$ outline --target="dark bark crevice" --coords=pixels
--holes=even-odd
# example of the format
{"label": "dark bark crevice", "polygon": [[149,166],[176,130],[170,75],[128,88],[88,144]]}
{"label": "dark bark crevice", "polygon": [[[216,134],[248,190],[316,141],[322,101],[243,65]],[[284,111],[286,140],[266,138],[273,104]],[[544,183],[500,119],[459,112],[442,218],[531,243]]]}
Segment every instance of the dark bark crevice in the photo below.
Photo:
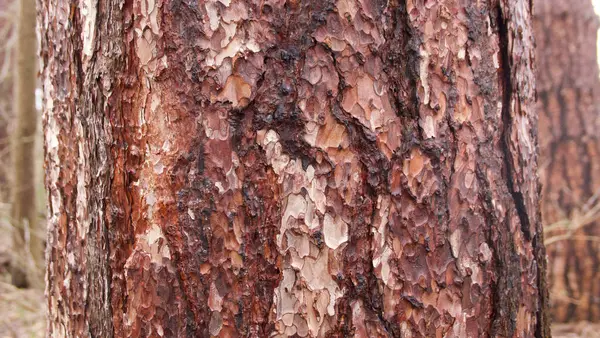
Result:
{"label": "dark bark crevice", "polygon": [[[329,98],[333,115],[339,123],[343,124],[348,132],[351,141],[350,147],[361,160],[363,169],[362,190],[366,196],[357,201],[360,207],[357,213],[358,217],[349,227],[350,236],[348,247],[345,254],[346,274],[342,283],[347,288],[342,305],[347,309],[349,319],[344,322],[340,330],[345,336],[351,334],[353,325],[350,304],[356,300],[361,300],[367,311],[374,315],[384,329],[387,335],[399,336],[399,326],[384,318],[383,305],[383,295],[380,291],[380,282],[374,273],[372,244],[374,238],[371,228],[374,224],[375,216],[378,210],[376,206],[378,195],[389,193],[388,176],[391,165],[383,153],[378,149],[375,143],[375,136],[354,117],[342,110],[341,104],[346,86],[343,73],[339,67],[336,55],[326,44],[320,44],[328,52],[332,59],[333,65],[340,81],[338,83],[338,96]],[[361,267],[356,266],[355,248],[365,249],[369,252],[366,257],[359,257]],[[351,247],[353,252],[351,254],[347,252]],[[364,274],[359,273],[362,269]],[[354,279],[358,279],[358,284]]]}
{"label": "dark bark crevice", "polygon": [[[527,241],[531,241],[531,235],[529,217],[522,192],[517,188],[518,183],[514,182],[517,164],[513,162],[513,152],[510,148],[511,142],[510,142],[513,124],[513,119],[511,109],[511,105],[513,98],[513,92],[519,88],[513,88],[511,64],[511,53],[512,53],[509,34],[513,34],[508,29],[502,10],[500,3],[497,10],[498,14],[497,18],[499,39],[500,39],[502,88],[502,149],[504,153],[504,162],[506,170],[507,184],[508,189],[512,196],[519,220],[522,233]],[[517,104],[520,104],[518,97]]]}

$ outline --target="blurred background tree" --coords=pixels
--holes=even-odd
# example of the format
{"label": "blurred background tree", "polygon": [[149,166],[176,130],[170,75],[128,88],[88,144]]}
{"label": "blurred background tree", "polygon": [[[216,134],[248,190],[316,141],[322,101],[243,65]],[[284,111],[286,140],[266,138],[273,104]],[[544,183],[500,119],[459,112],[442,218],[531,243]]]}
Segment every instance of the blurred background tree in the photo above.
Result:
{"label": "blurred background tree", "polygon": [[[7,128],[11,121],[12,115],[13,99],[13,87],[14,51],[16,38],[15,31],[15,18],[16,8],[14,0],[0,0],[0,158],[7,159],[9,155],[9,140]],[[11,166],[0,166],[0,201],[6,201],[8,196],[8,178]]]}
{"label": "blurred background tree", "polygon": [[[13,105],[12,100],[14,92],[13,79],[15,34],[14,29],[16,22],[14,18],[16,11],[14,0],[0,0],[0,158],[5,163],[10,163],[10,141],[7,128],[11,121]],[[11,261],[12,233],[12,224],[9,218],[10,211],[9,194],[10,196],[8,178],[12,166],[8,165],[0,166],[0,236],[8,240],[0,241],[0,272],[2,277],[7,276],[10,283],[10,275],[9,270]]]}
{"label": "blurred background tree", "polygon": [[35,103],[37,50],[36,27],[36,15],[35,0],[18,0],[18,18],[16,28],[16,76],[14,77],[15,89],[14,97],[15,109],[14,119],[15,125],[12,135],[12,160],[11,209],[10,217],[13,225],[13,245],[11,267],[12,284],[18,287],[43,286],[42,272],[43,268],[43,237],[39,235],[35,199],[36,195],[34,147],[37,125],[37,113]]}
{"label": "blurred background tree", "polygon": [[[0,0],[0,160],[4,165],[0,166],[0,239],[0,279],[0,337],[43,337],[45,329],[45,307],[39,305],[43,302],[43,254],[40,247],[45,237],[45,208],[42,179],[42,156],[40,124],[37,115],[41,109],[40,92],[35,97],[30,86],[36,85],[36,65],[37,61],[35,25],[35,10],[34,3],[30,1],[21,3],[15,0]],[[17,64],[17,22],[28,32],[23,35],[23,45],[28,55],[22,58],[22,65],[27,68],[27,81],[19,85],[21,89],[16,88],[19,71]],[[23,97],[21,107],[28,110],[29,118],[25,115],[21,115],[22,122],[18,122],[15,112],[17,104],[16,97],[22,93]],[[11,159],[11,153],[15,153],[14,148],[27,154],[24,160]],[[37,256],[31,256],[32,250],[25,245],[31,245],[31,237],[38,243]],[[21,145],[19,134],[30,134],[34,130],[34,143],[31,136],[25,138]],[[25,166],[25,171],[16,175],[14,164]],[[26,227],[19,228],[13,217],[23,220]],[[35,286],[34,288],[20,289],[12,285],[13,281],[20,286]],[[21,200],[20,207],[12,208],[12,200]],[[22,192],[17,189],[18,185],[27,187]],[[33,104],[36,109],[32,112],[31,108]],[[11,272],[16,272],[14,280]],[[21,8],[26,4],[30,8]],[[17,181],[26,182],[20,185]]]}
{"label": "blurred background tree", "polygon": [[549,261],[548,266],[553,318],[558,322],[587,320],[596,322],[600,320],[600,224],[597,220],[600,214],[598,199],[600,191],[600,121],[599,117],[600,85],[597,57],[597,38],[599,21],[590,0],[541,0],[536,2],[534,26],[537,46],[537,78],[540,152],[540,174],[543,185],[542,213],[545,226],[545,240]]}

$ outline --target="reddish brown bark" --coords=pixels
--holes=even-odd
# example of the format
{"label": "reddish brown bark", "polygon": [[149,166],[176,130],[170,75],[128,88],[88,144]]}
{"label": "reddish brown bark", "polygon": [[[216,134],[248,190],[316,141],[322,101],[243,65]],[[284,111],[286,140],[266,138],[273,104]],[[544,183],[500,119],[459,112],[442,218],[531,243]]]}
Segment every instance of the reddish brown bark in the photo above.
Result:
{"label": "reddish brown bark", "polygon": [[[565,2],[547,0],[536,4],[536,19],[534,23],[539,64],[538,71],[538,109],[540,113],[540,125],[541,177],[543,184],[543,218],[548,233],[549,277],[552,295],[552,313],[556,321],[585,320],[600,321],[600,287],[597,282],[599,272],[600,244],[592,238],[600,238],[600,228],[593,211],[598,202],[591,199],[600,189],[600,152],[599,126],[600,84],[598,71],[596,42],[599,23],[590,0],[581,0]],[[572,220],[567,223],[557,223],[565,220]]]}
{"label": "reddish brown bark", "polygon": [[529,3],[522,1],[459,4],[455,1],[427,2],[335,1],[125,1],[85,2],[80,6],[69,6],[58,0],[45,0],[40,7],[44,52],[46,156],[50,211],[48,289],[50,331],[55,334],[103,336],[308,336],[312,337],[489,336],[523,337],[548,336],[546,316],[545,260],[538,208],[536,117],[534,103],[533,57]]}

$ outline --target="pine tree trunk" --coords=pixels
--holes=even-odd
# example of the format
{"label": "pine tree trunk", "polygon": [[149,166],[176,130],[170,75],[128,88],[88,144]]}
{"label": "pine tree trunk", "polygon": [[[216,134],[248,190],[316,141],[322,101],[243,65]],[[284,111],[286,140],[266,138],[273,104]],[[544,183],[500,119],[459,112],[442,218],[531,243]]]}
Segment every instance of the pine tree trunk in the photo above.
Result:
{"label": "pine tree trunk", "polygon": [[36,18],[35,0],[18,0],[18,9],[16,55],[16,65],[14,77],[15,89],[15,128],[12,134],[12,142],[11,155],[13,163],[12,168],[13,173],[11,191],[11,222],[14,228],[13,235],[13,258],[11,262],[11,272],[12,284],[18,287],[26,287],[32,285],[40,287],[43,285],[41,276],[37,276],[37,271],[43,267],[43,240],[38,235],[35,199],[35,182],[33,178],[35,174],[34,147],[35,135],[37,124],[37,111],[35,105],[36,73]]}
{"label": "pine tree trunk", "polygon": [[597,60],[597,33],[599,21],[594,11],[591,0],[562,1],[558,0],[545,0],[536,4],[536,19],[534,23],[537,44],[538,74],[538,110],[540,114],[540,166],[543,185],[542,215],[546,226],[549,259],[551,263],[548,272],[552,301],[552,314],[556,321],[583,320],[600,321],[600,286],[597,281],[600,276],[599,266],[600,262],[600,225],[597,221],[599,205],[596,196],[600,191],[600,137],[597,132],[600,128],[600,83]]}
{"label": "pine tree trunk", "polygon": [[538,205],[537,146],[530,2],[522,0],[496,2],[410,1],[207,1],[181,0],[87,1],[71,6],[61,0],[43,0],[40,5],[44,69],[46,169],[49,195],[48,294],[50,334],[55,336],[126,337],[290,336],[315,337],[549,336],[546,315],[545,258]]}

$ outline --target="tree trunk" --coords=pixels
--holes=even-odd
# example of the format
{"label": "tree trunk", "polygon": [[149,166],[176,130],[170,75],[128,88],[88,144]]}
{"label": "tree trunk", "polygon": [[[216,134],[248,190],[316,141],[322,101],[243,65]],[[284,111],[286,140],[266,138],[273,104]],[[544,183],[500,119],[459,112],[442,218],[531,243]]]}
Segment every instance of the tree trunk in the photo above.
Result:
{"label": "tree trunk", "polygon": [[535,29],[539,64],[538,71],[538,109],[540,113],[540,166],[543,185],[542,213],[544,221],[550,264],[548,272],[552,296],[552,314],[556,321],[583,320],[600,321],[600,287],[598,283],[600,258],[600,224],[594,221],[600,216],[597,195],[600,191],[600,139],[598,133],[600,129],[600,83],[598,70],[596,42],[599,23],[590,0],[563,1],[557,0],[545,0],[536,5]]}
{"label": "tree trunk", "polygon": [[[14,116],[13,97],[15,93],[14,76],[14,71],[16,67],[16,63],[15,59],[16,53],[15,38],[17,21],[16,17],[17,2],[12,0],[0,0],[0,11],[7,15],[0,18],[0,43],[3,47],[0,50],[0,155],[5,162],[9,163],[11,142],[9,135],[8,130],[14,120]],[[6,202],[10,202],[10,179],[12,172],[12,166],[7,165],[0,168],[0,199]]]}
{"label": "tree trunk", "polygon": [[87,1],[71,6],[61,0],[43,0],[40,7],[44,67],[46,168],[49,195],[48,294],[50,334],[55,336],[138,337],[224,336],[395,337],[470,336],[549,337],[546,315],[545,258],[538,205],[537,148],[532,39],[529,1],[454,2],[312,1]]}
{"label": "tree trunk", "polygon": [[20,287],[26,287],[32,285],[43,286],[42,279],[36,271],[41,271],[43,264],[43,239],[39,237],[36,225],[37,211],[35,205],[35,182],[33,178],[35,173],[34,148],[35,134],[37,126],[37,111],[35,105],[36,73],[36,18],[35,0],[19,0],[19,6],[17,25],[17,40],[16,49],[17,61],[15,77],[15,127],[12,137],[13,180],[11,190],[11,221],[14,227],[13,236],[13,253],[14,257],[11,262],[11,276],[13,285]]}

